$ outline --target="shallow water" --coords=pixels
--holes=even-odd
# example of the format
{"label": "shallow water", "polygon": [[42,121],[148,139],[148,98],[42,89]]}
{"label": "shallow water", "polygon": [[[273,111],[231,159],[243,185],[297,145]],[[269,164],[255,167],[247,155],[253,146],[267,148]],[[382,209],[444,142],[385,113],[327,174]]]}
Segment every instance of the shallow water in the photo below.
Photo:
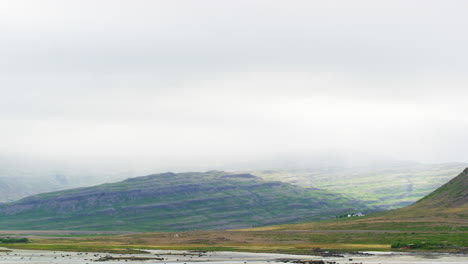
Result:
{"label": "shallow water", "polygon": [[[286,263],[284,259],[301,260],[320,260],[342,264],[360,263],[365,264],[421,264],[450,263],[468,264],[468,255],[452,254],[429,253],[425,254],[381,252],[368,252],[374,255],[369,256],[359,255],[346,255],[343,257],[328,257],[314,256],[261,253],[221,252],[208,252],[201,254],[185,251],[150,250],[148,254],[136,254],[138,255],[124,254],[92,253],[70,252],[61,252],[30,250],[14,250],[8,253],[4,252],[0,252],[0,264],[5,264],[10,263],[14,264],[29,263],[71,264],[102,263],[115,264],[125,262],[135,264],[151,263],[170,264],[263,264]],[[96,261],[105,256],[110,256],[114,258],[124,257],[151,258],[150,260],[138,260],[112,259],[102,262]],[[158,260],[154,258],[163,258],[163,260]]]}

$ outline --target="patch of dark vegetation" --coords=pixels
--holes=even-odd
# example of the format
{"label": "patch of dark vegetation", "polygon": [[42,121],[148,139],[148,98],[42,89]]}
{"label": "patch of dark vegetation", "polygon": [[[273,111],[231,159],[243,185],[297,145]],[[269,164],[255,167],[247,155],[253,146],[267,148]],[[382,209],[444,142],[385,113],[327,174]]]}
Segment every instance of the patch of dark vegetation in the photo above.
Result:
{"label": "patch of dark vegetation", "polygon": [[440,249],[449,248],[453,247],[453,245],[448,243],[432,242],[411,241],[410,242],[406,241],[396,241],[391,244],[391,248],[400,249]]}
{"label": "patch of dark vegetation", "polygon": [[0,243],[28,243],[29,241],[29,239],[27,238],[13,238],[8,237],[4,238],[0,238]]}
{"label": "patch of dark vegetation", "polygon": [[222,178],[236,178],[253,179],[259,179],[259,178],[251,174],[230,174],[222,176]]}

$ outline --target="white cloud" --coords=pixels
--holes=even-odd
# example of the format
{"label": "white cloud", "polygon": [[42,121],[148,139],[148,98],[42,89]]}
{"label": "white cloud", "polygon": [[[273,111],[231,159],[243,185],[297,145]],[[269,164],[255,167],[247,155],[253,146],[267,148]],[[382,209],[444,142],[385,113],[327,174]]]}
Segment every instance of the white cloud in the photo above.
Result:
{"label": "white cloud", "polygon": [[311,153],[326,151],[354,151],[421,161],[461,161],[468,158],[460,149],[468,145],[463,133],[468,125],[464,115],[467,111],[466,68],[468,38],[463,33],[468,23],[464,12],[467,4],[463,1],[394,1],[385,3],[373,1],[291,1],[238,1],[229,3],[217,1],[39,1],[9,1],[0,4],[0,32],[3,36],[0,45],[0,107],[2,152],[60,160],[117,160],[138,166],[144,163],[156,169],[170,163],[172,168],[198,166],[208,169],[213,166],[284,155],[307,157]]}

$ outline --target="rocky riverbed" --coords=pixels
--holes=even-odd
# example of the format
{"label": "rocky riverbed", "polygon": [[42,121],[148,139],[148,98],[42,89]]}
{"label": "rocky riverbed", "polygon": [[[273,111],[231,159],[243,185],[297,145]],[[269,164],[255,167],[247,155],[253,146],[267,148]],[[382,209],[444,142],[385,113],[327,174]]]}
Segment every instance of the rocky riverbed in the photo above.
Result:
{"label": "rocky riverbed", "polygon": [[365,254],[345,254],[341,256],[324,257],[322,256],[314,256],[261,253],[221,252],[201,252],[154,250],[147,250],[145,254],[117,254],[82,252],[67,252],[28,250],[19,250],[13,249],[9,252],[5,250],[0,253],[0,264],[5,264],[9,263],[14,264],[26,263],[45,264],[79,264],[102,263],[112,264],[125,262],[135,264],[151,263],[170,264],[257,264],[291,263],[312,264],[352,264],[356,263],[363,264],[420,264],[453,263],[464,264],[468,263],[468,255],[458,254],[420,253],[368,252]]}

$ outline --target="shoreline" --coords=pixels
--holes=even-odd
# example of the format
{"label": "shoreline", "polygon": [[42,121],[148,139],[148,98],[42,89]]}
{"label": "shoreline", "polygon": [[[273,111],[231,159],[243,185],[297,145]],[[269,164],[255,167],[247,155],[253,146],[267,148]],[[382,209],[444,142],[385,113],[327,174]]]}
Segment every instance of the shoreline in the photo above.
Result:
{"label": "shoreline", "polygon": [[211,251],[161,250],[154,250],[140,249],[146,252],[142,254],[122,254],[98,252],[56,251],[17,249],[7,249],[11,252],[0,251],[0,263],[41,263],[64,264],[71,263],[82,264],[95,262],[118,263],[121,261],[128,261],[134,264],[152,263],[171,264],[198,264],[202,263],[211,264],[232,264],[236,263],[247,264],[251,263],[260,264],[283,263],[311,264],[320,263],[350,264],[357,263],[367,264],[378,263],[414,264],[443,263],[466,263],[468,260],[468,254],[442,253],[387,252],[373,251],[361,252],[358,254],[345,254],[342,256],[325,257],[316,255],[304,255],[269,253],[257,253],[241,252],[219,251],[215,252]]}

